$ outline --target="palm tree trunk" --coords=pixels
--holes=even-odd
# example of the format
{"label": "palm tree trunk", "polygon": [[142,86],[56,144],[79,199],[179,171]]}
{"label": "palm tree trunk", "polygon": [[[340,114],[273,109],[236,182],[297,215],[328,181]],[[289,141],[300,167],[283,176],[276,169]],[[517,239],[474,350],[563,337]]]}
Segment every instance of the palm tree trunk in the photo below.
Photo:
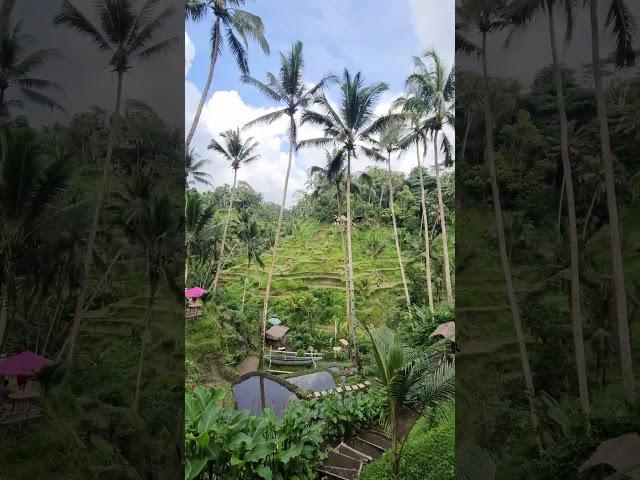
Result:
{"label": "palm tree trunk", "polygon": [[399,473],[400,469],[400,459],[401,461],[400,453],[398,450],[398,414],[396,402],[392,400],[391,407],[391,434],[392,448],[391,446],[392,454],[392,469],[394,478],[398,478]]}
{"label": "palm tree trunk", "polygon": [[537,432],[538,422],[531,399],[535,393],[524,334],[524,330],[513,285],[510,262],[508,256],[506,244],[503,216],[501,208],[499,187],[497,181],[494,157],[493,132],[493,119],[490,102],[490,92],[486,53],[487,51],[486,32],[482,33],[482,57],[484,89],[485,130],[486,146],[485,159],[490,171],[491,186],[495,220],[499,246],[499,250],[510,309],[512,315],[518,343],[522,370],[529,401],[533,426]]}
{"label": "palm tree trunk", "polygon": [[247,252],[248,258],[247,266],[244,285],[243,292],[241,307],[240,313],[241,312],[242,314],[244,311],[245,302],[249,276],[250,272],[250,263],[251,263],[250,259],[249,252]]}
{"label": "palm tree trunk", "polygon": [[190,145],[196,130],[211,84],[220,47],[221,39],[220,30],[221,24],[219,16],[216,20],[216,33],[214,38],[208,75],[196,112],[185,143],[185,156],[190,152]]}
{"label": "palm tree trunk", "polygon": [[566,178],[564,174],[563,175],[561,186],[561,193],[559,202],[558,206],[557,225],[558,234],[560,235],[561,227],[561,222],[564,200],[565,184]]}
{"label": "palm tree trunk", "polygon": [[549,30],[555,78],[556,92],[560,122],[561,157],[563,166],[569,228],[570,264],[570,296],[572,327],[581,407],[585,414],[589,414],[590,406],[586,367],[582,322],[579,265],[578,240],[573,180],[569,152],[568,124],[564,100],[562,73],[558,59],[557,46],[553,13],[553,4],[547,3],[548,9]]}
{"label": "palm tree trunk", "polygon": [[595,204],[601,185],[599,181],[598,181],[592,197],[588,211],[586,215],[585,221],[582,234],[583,240],[584,242],[586,239],[586,235],[588,226]]}
{"label": "palm tree trunk", "polygon": [[[434,308],[431,271],[430,250],[430,243],[426,210],[426,200],[422,168],[420,160],[419,147],[419,139],[416,138],[416,152],[419,175],[421,194],[422,222],[424,230],[425,250],[425,262],[427,286],[428,302],[429,308],[432,313],[434,312]],[[425,145],[425,160],[426,158],[426,143]]]}
{"label": "palm tree trunk", "polygon": [[139,401],[142,377],[142,373],[144,362],[144,357],[146,349],[147,339],[149,335],[151,320],[152,315],[151,315],[157,289],[157,282],[153,281],[152,282],[149,289],[149,295],[147,302],[144,316],[145,318],[145,327],[142,336],[136,381],[134,397],[132,409],[135,413],[138,409]]}
{"label": "palm tree trunk", "polygon": [[261,354],[259,360],[259,370],[262,369],[265,354],[266,342],[266,329],[269,299],[273,273],[277,256],[277,252],[280,236],[285,208],[287,193],[289,179],[292,162],[295,126],[293,114],[290,117],[289,142],[289,154],[281,205],[277,223],[272,251],[272,257],[268,273],[263,304],[261,327],[262,345]]}
{"label": "palm tree trunk", "polygon": [[0,315],[0,353],[2,353],[7,342],[9,328],[15,316],[15,274],[13,260],[13,255],[10,247],[5,255],[3,270],[4,275],[2,293],[2,303]]}
{"label": "palm tree trunk", "polygon": [[357,319],[355,309],[355,302],[354,281],[353,266],[351,222],[351,154],[352,152],[348,151],[347,162],[347,189],[346,198],[347,220],[347,246],[348,268],[349,298],[351,340],[358,373],[360,373],[362,368],[356,333],[356,323]]}
{"label": "palm tree trunk", "polygon": [[388,178],[390,197],[390,205],[394,237],[397,255],[402,279],[406,302],[410,321],[412,316],[411,311],[411,303],[402,257],[401,249],[398,235],[397,224],[395,215],[394,200],[394,194],[392,182],[391,157],[390,151],[388,154],[387,166],[388,164]]}
{"label": "palm tree trunk", "polygon": [[615,307],[617,318],[618,336],[625,400],[632,403],[634,396],[634,382],[627,309],[623,261],[622,257],[618,215],[613,167],[613,157],[610,144],[606,105],[600,65],[599,42],[598,0],[591,0],[590,17],[592,40],[592,61],[595,86],[595,90],[601,145],[601,153],[603,161],[608,212],[609,216],[609,230],[611,246]]}
{"label": "palm tree trunk", "polygon": [[449,307],[453,307],[453,297],[450,272],[448,245],[448,240],[446,228],[446,222],[443,199],[442,195],[440,178],[438,160],[438,133],[437,129],[434,133],[434,155],[437,193],[439,208],[442,237],[443,249],[443,259],[447,300]]}
{"label": "palm tree trunk", "polygon": [[471,108],[466,116],[466,123],[461,150],[461,158],[464,160],[466,149],[468,137],[469,134],[472,121],[474,112],[474,108]]}
{"label": "palm tree trunk", "polygon": [[[348,258],[346,246],[345,233],[341,230],[341,237],[343,253],[343,259],[345,287],[345,317],[348,325],[350,325],[351,318],[350,313],[350,295],[349,286],[348,263]],[[339,185],[337,185],[338,199],[338,219],[342,214],[342,206],[340,200],[340,196],[339,192],[340,190]],[[336,333],[337,336],[337,330]]]}
{"label": "palm tree trunk", "polygon": [[212,286],[212,290],[215,295],[215,291],[216,292],[223,261],[224,255],[224,251],[229,222],[232,210],[234,193],[235,192],[237,176],[237,169],[234,169],[233,185],[230,194],[227,216],[226,217],[223,230],[223,234],[221,242],[220,257],[219,255],[218,263],[216,268],[216,272]]}
{"label": "palm tree trunk", "polygon": [[90,231],[83,259],[83,264],[80,279],[80,283],[68,345],[67,364],[63,381],[67,381],[69,377],[76,345],[80,325],[83,319],[85,308],[85,299],[88,287],[91,271],[93,254],[104,196],[107,189],[110,175],[116,132],[119,125],[120,108],[122,103],[123,71],[117,72],[117,84],[116,101],[111,123],[107,151],[102,174],[101,182],[96,193],[96,202]]}

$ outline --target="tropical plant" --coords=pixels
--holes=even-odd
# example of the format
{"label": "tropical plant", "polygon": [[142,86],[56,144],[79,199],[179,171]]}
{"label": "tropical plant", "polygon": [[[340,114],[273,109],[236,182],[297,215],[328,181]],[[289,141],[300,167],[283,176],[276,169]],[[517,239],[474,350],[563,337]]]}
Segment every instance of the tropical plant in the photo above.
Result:
{"label": "tropical plant", "polygon": [[[384,399],[383,423],[390,433],[392,444],[391,448],[393,472],[397,479],[400,472],[400,462],[404,445],[416,421],[429,409],[436,409],[454,398],[455,380],[453,364],[442,360],[442,341],[428,348],[413,352],[397,340],[393,331],[387,327],[376,328],[369,326],[364,326],[368,338],[371,354],[371,373],[374,380],[374,387],[380,390]],[[400,426],[403,413],[409,420],[409,427],[404,434],[404,438],[400,438]]]}
{"label": "tropical plant", "polygon": [[[630,403],[634,398],[634,382],[627,302],[621,246],[619,217],[616,195],[613,154],[611,148],[604,86],[600,53],[600,29],[598,15],[598,0],[589,0],[592,49],[592,65],[600,140],[601,153],[604,171],[609,228],[613,282],[615,293],[615,310],[617,318],[619,352],[620,356],[625,400]],[[605,26],[611,28],[616,37],[615,65],[620,68],[632,66],[635,62],[635,52],[633,44],[635,33],[635,20],[624,0],[609,0],[609,7]]]}
{"label": "tropical plant", "polygon": [[203,197],[196,192],[187,190],[185,198],[185,284],[189,284],[189,270],[194,249],[202,240],[203,234],[213,218],[215,213],[215,205],[211,203],[205,204]]}
{"label": "tropical plant", "polygon": [[244,313],[247,286],[248,286],[251,264],[253,260],[261,267],[265,267],[260,255],[262,248],[263,232],[259,225],[251,216],[249,212],[245,210],[240,213],[234,225],[235,234],[241,242],[246,254],[247,264],[240,312]]}
{"label": "tropical plant", "polygon": [[251,137],[243,140],[239,128],[227,130],[221,134],[223,140],[223,144],[213,139],[211,140],[208,148],[213,150],[222,156],[225,160],[229,162],[233,171],[233,183],[230,190],[228,210],[224,225],[220,250],[221,255],[218,261],[212,286],[212,290],[215,295],[217,287],[224,257],[224,252],[227,233],[231,215],[237,179],[237,173],[241,166],[249,164],[259,159],[260,155],[254,152],[259,144]]}
{"label": "tropical plant", "polygon": [[566,195],[570,258],[570,299],[572,326],[580,399],[583,410],[588,413],[590,409],[583,332],[580,287],[580,275],[576,210],[573,175],[570,157],[569,140],[569,128],[566,109],[561,65],[559,61],[554,12],[557,7],[563,7],[566,14],[567,29],[566,40],[570,39],[573,26],[573,0],[541,0],[535,1],[521,0],[511,5],[510,19],[517,27],[521,27],[532,21],[539,12],[546,10],[549,29],[549,39],[551,47],[555,84],[557,105],[560,122],[560,150],[563,169],[563,182]]}
{"label": "tropical plant", "polygon": [[358,71],[354,76],[345,68],[340,87],[341,95],[339,108],[337,112],[324,94],[320,95],[315,102],[321,112],[305,110],[302,117],[302,123],[306,122],[320,126],[324,128],[325,137],[301,141],[302,146],[320,146],[332,143],[339,145],[339,150],[346,152],[347,158],[346,206],[347,210],[347,246],[349,294],[349,303],[351,323],[351,335],[352,345],[355,351],[357,366],[361,369],[360,355],[357,347],[356,328],[356,315],[354,285],[352,244],[351,197],[351,160],[359,153],[371,158],[378,158],[379,154],[363,143],[380,129],[384,122],[377,121],[374,114],[374,108],[381,94],[389,88],[385,82],[365,86],[362,74]]}
{"label": "tropical plant", "polygon": [[[95,4],[95,9],[99,22],[99,27],[94,25],[81,11],[68,0],[64,0],[58,13],[54,18],[54,25],[70,27],[89,39],[101,53],[106,53],[109,57],[108,64],[117,77],[117,81],[114,111],[112,115],[106,154],[101,177],[97,189],[93,217],[83,257],[83,264],[80,282],[68,345],[67,363],[72,364],[78,334],[84,314],[86,297],[91,271],[94,249],[101,212],[112,166],[112,156],[119,126],[124,74],[131,71],[135,60],[145,60],[163,53],[177,44],[177,36],[157,42],[154,37],[175,12],[174,7],[166,7],[154,16],[155,2],[146,2],[136,14],[131,0],[103,0]],[[70,372],[70,367],[66,373],[67,379]]]}
{"label": "tropical plant", "polygon": [[264,26],[260,17],[238,7],[246,5],[246,0],[188,0],[185,4],[185,18],[198,21],[206,17],[210,11],[216,18],[211,27],[211,56],[208,74],[194,117],[185,142],[185,152],[190,152],[190,146],[198,124],[204,105],[209,93],[218,56],[225,46],[225,37],[227,47],[231,52],[241,73],[246,76],[249,72],[247,51],[249,38],[257,43],[265,54],[270,54],[269,46],[264,34]]}
{"label": "tropical plant", "polygon": [[211,176],[203,170],[203,167],[210,163],[210,160],[199,158],[197,153],[193,149],[185,156],[185,168],[186,188],[194,184],[198,184],[210,186],[211,184],[210,180]]}
{"label": "tropical plant", "polygon": [[[445,155],[445,166],[450,165],[452,161],[453,153],[449,139],[443,129],[448,125],[454,125],[455,74],[453,69],[447,70],[442,59],[435,50],[429,50],[421,57],[414,57],[414,73],[409,76],[406,82],[408,87],[421,92],[429,101],[429,111],[431,115],[427,121],[428,130],[432,132],[434,149],[434,162],[442,239],[443,259],[446,291],[448,305],[453,307],[453,297],[449,262],[448,241],[446,226],[446,219],[443,202],[438,153],[441,148]],[[429,66],[423,61],[423,57],[433,65]],[[442,141],[439,146],[439,137],[442,133]]]}
{"label": "tropical plant", "polygon": [[302,50],[302,43],[298,41],[293,44],[291,51],[286,55],[280,52],[280,70],[278,76],[268,71],[266,84],[250,76],[243,76],[244,82],[255,87],[266,97],[276,102],[284,104],[284,108],[266,114],[251,121],[245,125],[244,129],[257,125],[270,124],[285,116],[289,116],[289,153],[282,198],[272,249],[272,256],[268,271],[262,313],[262,354],[260,358],[261,366],[264,355],[266,324],[271,286],[274,268],[276,260],[286,202],[289,179],[292,162],[293,152],[298,149],[296,117],[301,109],[305,109],[314,102],[326,84],[334,78],[330,75],[323,77],[318,83],[311,87],[305,83],[304,74],[304,60]]}
{"label": "tropical plant", "polygon": [[12,31],[2,37],[2,44],[0,48],[0,115],[4,117],[8,116],[10,107],[23,108],[24,102],[19,99],[6,99],[6,90],[11,87],[16,87],[27,101],[55,110],[66,111],[60,103],[50,96],[50,92],[62,93],[62,88],[57,83],[32,75],[41,67],[59,53],[54,49],[38,49],[28,53],[25,51],[28,45],[34,42],[32,38],[22,32],[22,21],[16,23]]}

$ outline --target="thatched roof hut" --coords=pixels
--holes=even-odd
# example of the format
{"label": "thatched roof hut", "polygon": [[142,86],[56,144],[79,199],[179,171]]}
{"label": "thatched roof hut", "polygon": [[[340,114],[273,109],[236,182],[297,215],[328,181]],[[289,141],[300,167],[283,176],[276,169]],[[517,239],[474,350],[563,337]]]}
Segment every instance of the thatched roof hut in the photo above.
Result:
{"label": "thatched roof hut", "polygon": [[268,329],[265,334],[267,339],[275,342],[279,342],[283,340],[286,334],[289,330],[289,328],[282,325],[274,325]]}
{"label": "thatched roof hut", "polygon": [[626,477],[636,480],[640,480],[640,440],[640,436],[636,433],[630,433],[606,441],[600,444],[595,451],[579,468],[579,472],[586,472],[599,467],[608,466],[612,468],[617,472],[626,471]]}
{"label": "thatched roof hut", "polygon": [[455,321],[445,323],[441,324],[430,334],[430,338],[440,337],[449,339],[455,343]]}

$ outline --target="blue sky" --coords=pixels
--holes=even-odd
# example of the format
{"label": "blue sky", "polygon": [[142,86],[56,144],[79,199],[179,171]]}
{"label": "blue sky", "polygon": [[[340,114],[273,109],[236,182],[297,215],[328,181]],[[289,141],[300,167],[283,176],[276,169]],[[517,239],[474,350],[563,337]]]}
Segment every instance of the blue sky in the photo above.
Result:
{"label": "blue sky", "polygon": [[[303,41],[306,82],[315,82],[326,72],[341,73],[346,66],[351,71],[362,70],[367,82],[386,81],[390,89],[381,101],[381,114],[395,97],[402,93],[405,78],[411,72],[412,58],[428,48],[434,48],[451,64],[454,54],[453,0],[435,2],[424,0],[396,0],[392,2],[380,0],[325,0],[321,2],[305,2],[298,0],[259,0],[248,2],[244,8],[260,16],[265,24],[267,38],[271,48],[271,55],[266,57],[254,43],[249,45],[249,61],[252,75],[262,80],[266,71],[278,72],[279,51],[288,51],[295,40]],[[214,177],[214,185],[229,183],[231,178],[227,165],[205,148],[209,139],[225,129],[240,125],[273,108],[274,104],[260,96],[255,89],[240,83],[238,70],[230,53],[224,50],[218,61],[210,94],[193,145],[201,156],[213,160],[209,168]],[[247,181],[267,199],[276,201],[281,195],[286,165],[286,123],[254,129],[248,133],[259,141],[262,160],[239,174],[239,179]],[[211,22],[210,17],[201,23],[187,23],[185,97],[185,122],[188,129],[207,73],[209,61],[209,33]],[[323,163],[322,151],[304,151],[296,157],[292,171],[290,192],[304,188],[306,171],[311,165]],[[408,171],[413,165],[414,153],[399,160],[394,168]],[[319,133],[310,129],[301,132],[301,138]],[[293,193],[289,198],[289,205],[296,199]],[[366,164],[355,166],[356,170],[366,168]]]}

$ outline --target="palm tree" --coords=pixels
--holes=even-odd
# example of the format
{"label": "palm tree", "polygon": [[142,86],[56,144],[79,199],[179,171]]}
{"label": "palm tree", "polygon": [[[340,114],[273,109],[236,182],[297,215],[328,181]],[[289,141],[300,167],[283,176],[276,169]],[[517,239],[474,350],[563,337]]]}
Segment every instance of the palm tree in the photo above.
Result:
{"label": "palm tree", "polygon": [[264,267],[264,264],[260,257],[263,232],[256,221],[253,219],[247,210],[243,210],[239,215],[234,225],[236,235],[243,245],[246,254],[247,264],[240,313],[244,312],[245,301],[252,260],[254,260],[260,267]]}
{"label": "palm tree", "polygon": [[189,276],[189,269],[193,252],[193,248],[199,243],[206,228],[210,223],[215,213],[215,209],[213,204],[205,205],[202,196],[196,192],[187,190],[185,200],[185,284],[188,284]]}
{"label": "palm tree", "polygon": [[369,139],[375,146],[377,150],[384,151],[387,153],[386,159],[383,155],[379,160],[386,161],[388,169],[389,203],[391,214],[396,250],[408,311],[410,320],[412,315],[412,308],[404,266],[398,233],[394,203],[394,191],[392,178],[391,157],[392,152],[401,151],[400,141],[403,134],[402,126],[401,122],[389,120],[380,131],[378,139]]}
{"label": "palm tree", "polygon": [[329,143],[336,143],[347,155],[346,207],[347,211],[347,244],[349,295],[349,303],[351,322],[351,338],[359,371],[361,368],[360,355],[357,346],[355,325],[356,321],[352,247],[351,200],[351,159],[356,157],[358,151],[369,158],[378,158],[379,154],[362,143],[376,133],[385,122],[375,120],[374,109],[381,94],[388,89],[388,85],[383,82],[365,86],[361,71],[352,76],[345,68],[340,86],[341,96],[338,111],[336,111],[324,94],[320,95],[315,102],[320,108],[321,112],[307,110],[303,113],[302,122],[307,122],[324,127],[325,137],[303,141],[300,145],[325,145]]}
{"label": "palm tree", "polygon": [[211,140],[208,148],[213,150],[220,154],[226,161],[230,162],[233,173],[233,183],[230,192],[229,199],[228,210],[224,225],[219,258],[212,286],[213,294],[216,292],[223,261],[224,251],[228,227],[231,215],[234,195],[237,179],[237,173],[240,167],[251,163],[259,159],[260,155],[255,153],[258,143],[254,141],[253,136],[243,140],[239,128],[234,129],[230,129],[220,134],[224,143],[220,143],[214,139]]}
{"label": "palm tree", "polygon": [[24,52],[28,44],[34,40],[29,36],[22,33],[22,22],[18,22],[13,29],[2,38],[2,45],[0,49],[0,115],[4,117],[8,116],[10,107],[23,107],[23,101],[18,99],[7,100],[5,91],[10,87],[17,87],[24,98],[33,103],[55,110],[65,111],[63,107],[54,99],[48,95],[49,91],[62,92],[62,88],[55,82],[32,76],[34,72],[57,54],[56,49],[38,49],[28,54]]}
{"label": "palm tree", "polygon": [[[85,299],[91,273],[92,259],[104,196],[108,183],[116,134],[118,129],[123,90],[123,75],[132,69],[134,60],[146,60],[162,53],[176,44],[178,39],[174,37],[160,41],[154,41],[155,35],[176,11],[171,7],[167,7],[154,16],[155,2],[146,2],[138,12],[134,12],[131,0],[102,0],[95,5],[100,27],[95,26],[83,13],[68,0],[64,0],[59,12],[54,18],[54,24],[67,26],[90,39],[100,52],[108,53],[109,59],[108,63],[117,77],[115,104],[111,122],[107,150],[100,182],[96,195],[93,217],[84,255],[80,283],[68,346],[67,363],[71,365],[78,333],[83,318]],[[68,378],[70,371],[69,367],[64,375]]]}
{"label": "palm tree", "polygon": [[206,159],[200,159],[197,153],[193,149],[186,155],[185,162],[185,171],[186,185],[187,189],[190,185],[199,184],[209,186],[211,185],[210,179],[211,175],[202,170],[204,166],[210,163],[210,160]]}
{"label": "palm tree", "polygon": [[[451,154],[450,143],[446,135],[443,131],[444,125],[454,125],[454,95],[455,90],[454,69],[447,71],[441,58],[433,49],[426,52],[423,56],[432,63],[432,68],[428,67],[421,57],[414,57],[415,70],[407,79],[407,86],[422,92],[426,95],[430,102],[431,117],[428,122],[429,128],[433,133],[434,159],[436,183],[443,247],[443,259],[446,291],[448,305],[453,307],[453,298],[449,260],[447,231],[446,226],[446,219],[442,194],[438,153],[441,147],[445,152],[447,162]],[[439,135],[442,131],[442,145],[438,143]]]}
{"label": "palm tree", "polygon": [[429,111],[429,99],[424,97],[420,89],[410,87],[408,96],[401,97],[394,102],[394,106],[401,108],[410,128],[410,132],[406,136],[400,143],[407,146],[413,141],[415,145],[420,185],[423,233],[425,246],[425,266],[427,286],[428,305],[432,313],[434,309],[430,253],[430,241],[428,219],[426,207],[426,197],[423,176],[423,170],[420,159],[420,143],[423,142],[423,157],[426,163],[427,147],[427,135],[426,128],[428,125],[425,121]]}
{"label": "palm tree", "polygon": [[187,19],[198,21],[204,18],[210,11],[216,19],[212,25],[210,37],[212,43],[210,64],[207,79],[204,86],[195,115],[188,133],[185,143],[185,152],[190,152],[190,145],[196,130],[211,85],[215,67],[218,56],[224,47],[226,37],[226,45],[234,57],[242,75],[247,75],[249,71],[247,53],[249,37],[257,43],[265,54],[270,54],[269,46],[264,34],[264,28],[261,18],[247,11],[237,8],[246,4],[246,0],[188,0],[185,4],[185,14]]}
{"label": "palm tree", "polygon": [[[145,251],[145,255],[148,260],[147,276],[148,288],[147,299],[144,315],[144,328],[142,336],[137,371],[132,411],[138,411],[145,355],[149,340],[153,306],[154,306],[161,279],[165,281],[174,292],[183,290],[175,284],[174,275],[170,267],[172,258],[179,249],[178,222],[172,215],[173,210],[171,198],[167,193],[156,195],[152,194],[150,188],[139,191],[134,184],[125,195],[117,195],[118,207],[121,214],[120,222],[131,237],[133,242],[137,244]],[[150,182],[149,178],[142,173],[133,175],[131,181],[141,184],[140,179]],[[132,198],[136,205],[135,210],[131,211],[131,204]]]}
{"label": "palm tree", "polygon": [[[385,404],[384,419],[385,426],[390,430],[392,463],[394,478],[399,478],[401,456],[405,443],[418,419],[429,409],[434,409],[453,400],[455,389],[455,372],[453,363],[441,361],[444,342],[440,342],[426,348],[422,347],[419,352],[413,351],[399,341],[392,330],[385,326],[378,329],[365,325],[365,331],[369,339],[372,360],[370,373],[374,381],[374,386],[382,392]],[[401,441],[399,428],[402,413],[409,414],[410,423]]]}
{"label": "palm tree", "polygon": [[549,29],[549,39],[551,48],[554,73],[557,104],[560,121],[560,135],[561,157],[564,175],[563,180],[566,197],[569,232],[570,262],[570,298],[572,327],[581,406],[584,412],[588,415],[590,407],[582,322],[580,284],[578,240],[574,188],[573,176],[570,158],[569,141],[569,132],[563,84],[562,69],[558,56],[558,48],[555,28],[554,11],[556,7],[563,6],[566,12],[567,24],[567,30],[566,41],[570,38],[573,20],[572,5],[574,0],[520,0],[511,6],[513,10],[510,16],[516,27],[521,27],[534,19],[537,13],[546,11]]}
{"label": "palm tree", "polygon": [[262,354],[260,358],[260,368],[262,365],[265,348],[265,337],[270,291],[286,202],[289,178],[292,163],[293,151],[298,149],[296,117],[300,110],[309,106],[318,96],[324,86],[335,77],[331,75],[325,76],[314,87],[309,87],[304,81],[304,62],[301,42],[297,41],[293,45],[291,51],[286,55],[280,52],[280,70],[278,76],[268,71],[266,84],[250,76],[243,77],[244,82],[257,88],[263,95],[272,100],[285,105],[285,107],[264,115],[247,123],[244,128],[264,124],[271,124],[285,116],[289,116],[289,154],[282,198],[272,249],[272,257],[268,272],[262,312]]}
{"label": "palm tree", "polygon": [[[611,150],[605,95],[602,77],[600,54],[600,36],[598,14],[598,0],[590,0],[590,16],[592,47],[592,63],[603,166],[605,179],[605,186],[609,219],[609,229],[614,288],[615,292],[615,310],[617,318],[618,336],[625,400],[632,403],[634,397],[634,385],[632,355],[630,343],[627,304],[620,235],[620,231],[616,196],[613,154]],[[623,0],[611,0],[606,23],[607,27],[611,26],[616,38],[615,63],[617,67],[625,67],[633,65],[635,61],[634,41],[635,29],[635,22],[631,13]]]}
{"label": "palm tree", "polygon": [[[497,1],[493,0],[467,0],[455,11],[460,23],[460,28],[467,28],[471,24],[475,25],[482,38],[482,45],[479,49],[482,63],[484,98],[485,135],[485,162],[488,167],[490,176],[493,206],[499,247],[499,251],[507,293],[508,300],[517,338],[523,375],[526,389],[529,398],[534,396],[535,392],[528,354],[524,336],[524,329],[514,288],[505,235],[505,229],[494,157],[493,128],[493,116],[491,104],[491,93],[490,80],[487,64],[487,37],[489,33],[504,26],[505,22],[502,16],[505,5],[504,0]],[[538,421],[534,411],[533,403],[530,401],[531,412],[534,429],[538,428]]]}
{"label": "palm tree", "polygon": [[66,190],[71,175],[67,159],[61,158],[48,161],[38,146],[35,133],[27,128],[5,128],[0,134],[0,253],[3,260],[1,275],[2,292],[0,309],[0,353],[6,343],[9,329],[16,316],[16,260],[22,255],[28,252],[30,245],[37,241],[48,241],[54,235],[63,219],[74,207],[57,207],[56,204],[62,192]]}

